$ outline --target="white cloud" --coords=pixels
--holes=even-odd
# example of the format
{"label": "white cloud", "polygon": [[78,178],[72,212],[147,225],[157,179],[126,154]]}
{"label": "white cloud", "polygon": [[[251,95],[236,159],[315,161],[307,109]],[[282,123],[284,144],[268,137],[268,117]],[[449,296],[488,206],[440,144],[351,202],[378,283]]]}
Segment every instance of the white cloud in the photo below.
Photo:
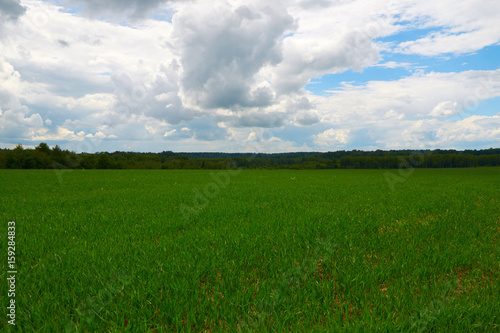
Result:
{"label": "white cloud", "polygon": [[330,73],[341,73],[350,68],[359,71],[366,67],[376,64],[379,60],[379,47],[372,40],[396,30],[391,24],[392,18],[381,19],[382,15],[387,15],[385,2],[373,2],[354,1],[349,3],[345,2],[327,6],[303,6],[293,6],[289,8],[291,14],[296,20],[297,28],[291,37],[284,39],[283,60],[273,73],[273,86],[281,94],[299,91],[315,77]]}
{"label": "white cloud", "polygon": [[399,44],[397,50],[403,53],[431,56],[447,53],[453,53],[457,54],[473,52],[481,49],[487,46],[497,44],[500,40],[500,31],[497,26],[500,19],[500,2],[487,0],[470,0],[460,2],[449,0],[434,1],[430,0],[409,3],[402,15],[401,20],[420,21],[420,28],[438,28],[443,30],[431,32],[426,36],[417,40],[406,41]]}
{"label": "white cloud", "polygon": [[[437,2],[428,0],[403,2],[355,0],[351,1],[253,1],[233,0],[222,2],[149,0],[108,1],[80,0],[47,1],[29,0],[4,0],[0,5],[0,140],[6,142],[44,139],[65,142],[103,141],[103,147],[162,148],[165,143],[187,150],[282,150],[376,147],[409,147],[452,144],[452,138],[461,142],[488,142],[497,138],[496,130],[486,123],[497,124],[496,118],[471,118],[482,106],[482,102],[500,96],[500,70],[452,72],[426,72],[425,60],[385,57],[393,53],[439,56],[474,52],[500,42],[498,2],[485,0],[470,0],[457,4],[448,0]],[[390,81],[370,81],[347,83],[319,97],[304,89],[312,79],[327,74],[340,74],[350,69],[360,72],[373,65],[378,71],[402,68],[415,74]],[[414,40],[381,43],[376,39],[419,28],[433,28],[427,36]],[[70,13],[67,6],[83,4],[84,12]]]}
{"label": "white cloud", "polygon": [[473,142],[475,141],[484,142],[484,141],[498,144],[500,141],[500,115],[490,116],[472,116],[456,122],[454,123],[445,123],[437,130],[436,137],[443,145],[450,145],[462,142]]}
{"label": "white cloud", "polygon": [[29,112],[25,107],[17,110],[5,110],[0,117],[0,132],[2,138],[10,138],[16,140],[22,140],[29,139],[38,133],[43,133],[44,130],[42,117],[37,113],[29,115]]}
{"label": "white cloud", "polygon": [[436,117],[447,117],[456,115],[459,113],[458,102],[445,101],[444,102],[440,102],[432,111],[429,115]]}
{"label": "white cloud", "polygon": [[297,114],[294,119],[294,124],[300,126],[310,126],[316,124],[320,122],[320,118],[317,111],[302,111]]}
{"label": "white cloud", "polygon": [[228,2],[200,3],[196,6],[185,6],[173,17],[175,45],[183,71],[180,79],[181,87],[187,103],[204,108],[232,108],[237,106],[250,107],[270,105],[274,98],[274,93],[268,82],[269,78],[259,75],[260,70],[268,66],[274,66],[282,60],[280,36],[292,26],[293,20],[279,2],[255,1],[250,6],[237,1],[231,4]]}
{"label": "white cloud", "polygon": [[403,62],[387,61],[389,62],[379,63],[372,66],[375,67],[381,67],[393,69],[396,68],[404,68],[409,69],[415,66],[411,63]]}
{"label": "white cloud", "polygon": [[[458,73],[420,73],[394,81],[372,81],[362,85],[354,86],[345,84],[343,88],[335,91],[326,96],[308,96],[321,118],[321,124],[334,128],[349,129],[348,141],[345,146],[360,149],[360,144],[350,146],[351,142],[361,142],[366,147],[374,146],[385,149],[406,148],[446,148],[455,145],[452,140],[443,140],[438,137],[438,131],[459,122],[440,120],[440,118],[455,115],[465,117],[476,111],[483,101],[500,96],[500,70],[494,71],[469,71]],[[313,135],[313,141],[319,148],[340,143],[340,136],[333,130]],[[478,142],[488,141],[493,136],[492,129],[483,133],[476,131],[474,135]]]}
{"label": "white cloud", "polygon": [[76,133],[65,128],[61,127],[57,127],[56,133],[48,133],[45,131],[40,135],[35,135],[30,139],[33,141],[51,141],[55,140],[62,141],[83,141],[85,138],[85,133],[82,131]]}
{"label": "white cloud", "polygon": [[392,109],[385,113],[384,118],[389,119],[396,119],[400,120],[404,118],[404,113],[398,113]]}
{"label": "white cloud", "polygon": [[[455,114],[462,112],[470,112],[483,101],[489,99],[500,96],[500,70],[492,71],[468,71],[457,73],[433,73],[423,74],[419,73],[395,81],[371,81],[363,85],[356,86],[345,84],[342,89],[332,91],[330,96],[309,96],[316,105],[323,122],[334,124],[357,123],[361,119],[365,121],[374,121],[392,114],[386,114],[391,110],[398,114],[403,114],[407,117],[425,117],[438,111],[449,104],[442,102],[453,101],[458,104],[454,107]],[[442,105],[434,111],[438,105]]]}
{"label": "white cloud", "polygon": [[324,147],[328,147],[332,150],[338,149],[347,143],[348,143],[350,130],[346,129],[334,129],[332,128],[321,133],[315,136],[314,141],[318,146]]}
{"label": "white cloud", "polygon": [[21,83],[20,75],[10,64],[0,57],[0,136],[3,138],[9,138],[15,140],[20,140],[29,139],[29,137],[44,131],[43,120],[40,114],[31,112],[27,106],[23,105],[18,96]]}
{"label": "white cloud", "polygon": [[[84,136],[87,138],[104,139],[108,137],[109,137],[101,131],[99,131],[93,134],[88,134]],[[78,138],[79,137],[83,135],[84,133],[82,130],[81,132],[77,133]],[[116,137],[115,135],[114,137]]]}
{"label": "white cloud", "polygon": [[178,130],[174,129],[173,130],[165,132],[164,135],[165,137],[174,135],[177,131]]}
{"label": "white cloud", "polygon": [[268,153],[277,152],[306,151],[310,150],[310,148],[306,146],[298,147],[295,142],[276,137],[274,132],[266,129],[258,128],[253,129],[243,128],[229,130],[231,133],[231,139],[234,143],[231,151],[242,152],[251,152],[253,153],[264,152]]}
{"label": "white cloud", "polygon": [[172,124],[177,124],[183,121],[187,121],[202,115],[202,112],[184,107],[180,95],[178,80],[178,67],[177,63],[174,59],[168,66],[161,64],[157,70],[149,74],[140,81],[134,81],[131,75],[126,72],[111,76],[115,89],[114,94],[117,98],[113,109],[122,114],[140,114],[166,121]]}

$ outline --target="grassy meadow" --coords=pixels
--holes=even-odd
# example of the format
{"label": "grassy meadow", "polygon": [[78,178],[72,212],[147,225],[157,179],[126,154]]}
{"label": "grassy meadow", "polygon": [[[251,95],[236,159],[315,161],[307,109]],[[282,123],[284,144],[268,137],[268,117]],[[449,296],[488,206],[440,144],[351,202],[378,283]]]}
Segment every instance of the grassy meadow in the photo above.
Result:
{"label": "grassy meadow", "polygon": [[[500,323],[500,168],[471,168],[467,169],[415,169],[400,174],[398,170],[256,170],[230,171],[186,170],[75,170],[70,172],[49,170],[0,170],[0,203],[2,270],[0,332],[6,327],[23,332],[253,332],[281,331],[333,332],[343,329],[349,331],[451,332],[456,331],[498,332]],[[16,286],[16,328],[7,324],[7,221],[16,221],[16,260],[18,272]]]}

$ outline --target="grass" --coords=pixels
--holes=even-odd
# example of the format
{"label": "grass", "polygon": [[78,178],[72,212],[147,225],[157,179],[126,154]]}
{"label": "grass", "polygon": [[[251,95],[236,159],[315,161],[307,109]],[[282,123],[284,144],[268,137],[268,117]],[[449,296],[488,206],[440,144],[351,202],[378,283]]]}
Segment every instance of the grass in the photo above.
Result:
{"label": "grass", "polygon": [[[383,170],[240,171],[230,175],[200,170],[77,170],[59,175],[54,170],[0,170],[0,219],[3,225],[1,251],[7,256],[7,221],[16,221],[17,305],[16,327],[19,331],[60,332],[128,331],[132,332],[307,331],[316,332],[344,330],[353,331],[498,331],[500,323],[500,168],[475,168],[471,169],[418,169],[391,188]],[[7,285],[4,281],[0,297],[4,311],[0,318],[0,329],[6,326]],[[1,279],[6,282],[6,262],[4,258]]]}

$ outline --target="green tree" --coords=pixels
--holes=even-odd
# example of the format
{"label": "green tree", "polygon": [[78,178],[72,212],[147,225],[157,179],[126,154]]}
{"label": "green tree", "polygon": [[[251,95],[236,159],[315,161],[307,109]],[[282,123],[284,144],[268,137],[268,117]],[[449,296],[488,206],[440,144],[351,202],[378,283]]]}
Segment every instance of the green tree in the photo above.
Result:
{"label": "green tree", "polygon": [[43,153],[44,153],[50,156],[51,152],[50,147],[46,144],[48,143],[41,142],[36,148],[35,146],[35,151],[37,151]]}
{"label": "green tree", "polygon": [[24,148],[23,148],[22,144],[18,144],[11,152],[10,156],[8,156],[6,164],[7,168],[12,169],[18,169],[22,168],[22,162],[24,158],[25,154]]}

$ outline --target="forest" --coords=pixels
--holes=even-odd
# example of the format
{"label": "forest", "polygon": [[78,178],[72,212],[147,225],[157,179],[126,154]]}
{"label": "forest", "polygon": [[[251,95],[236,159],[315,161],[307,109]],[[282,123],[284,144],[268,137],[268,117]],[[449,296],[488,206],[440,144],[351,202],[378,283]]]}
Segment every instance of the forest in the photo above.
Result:
{"label": "forest", "polygon": [[117,152],[77,153],[62,149],[57,145],[52,148],[46,143],[42,142],[33,149],[18,145],[13,149],[0,149],[0,169],[180,169],[221,169],[232,168],[257,169],[389,169],[415,167],[424,168],[452,168],[494,166],[500,166],[500,148],[494,148],[479,150],[397,150],[389,150],[363,151],[359,150],[326,152],[261,153],[232,153],[212,152],[192,153],[165,151],[159,153]]}

